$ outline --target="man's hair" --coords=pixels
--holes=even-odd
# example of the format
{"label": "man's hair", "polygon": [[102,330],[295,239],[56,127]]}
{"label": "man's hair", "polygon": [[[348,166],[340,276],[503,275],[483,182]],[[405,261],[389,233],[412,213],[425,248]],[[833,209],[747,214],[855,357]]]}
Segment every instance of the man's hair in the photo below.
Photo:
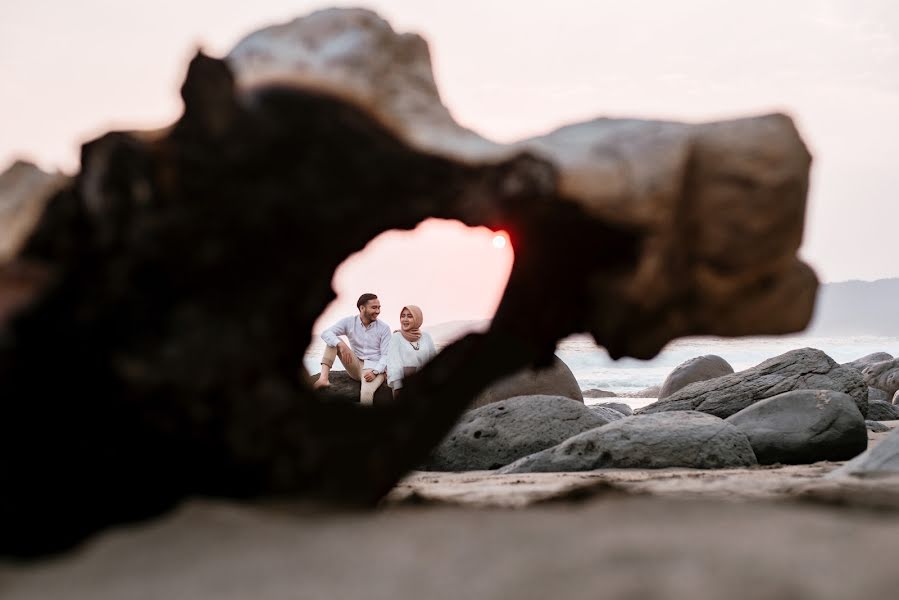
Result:
{"label": "man's hair", "polygon": [[377,299],[377,295],[370,293],[363,293],[359,298],[357,302],[357,309],[361,309],[361,307],[365,306],[371,300]]}

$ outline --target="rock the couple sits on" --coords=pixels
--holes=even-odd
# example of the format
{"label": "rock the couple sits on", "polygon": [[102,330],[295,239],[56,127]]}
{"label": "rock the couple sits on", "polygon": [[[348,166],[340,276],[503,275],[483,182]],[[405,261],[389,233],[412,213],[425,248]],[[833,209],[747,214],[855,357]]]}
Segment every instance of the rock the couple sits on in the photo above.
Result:
{"label": "rock the couple sits on", "polygon": [[[321,360],[321,373],[313,388],[322,388],[330,385],[329,377],[335,358],[339,358],[349,376],[360,383],[360,402],[371,405],[376,391],[386,379],[395,396],[402,387],[404,378],[419,369],[436,355],[436,350],[430,335],[420,329],[423,322],[423,312],[415,305],[404,306],[400,314],[401,328],[392,334],[389,325],[378,319],[380,312],[380,302],[375,294],[366,293],[359,297],[357,305],[360,314],[346,317],[324,331],[320,336],[327,345]],[[345,336],[349,343],[344,342],[339,336]]]}

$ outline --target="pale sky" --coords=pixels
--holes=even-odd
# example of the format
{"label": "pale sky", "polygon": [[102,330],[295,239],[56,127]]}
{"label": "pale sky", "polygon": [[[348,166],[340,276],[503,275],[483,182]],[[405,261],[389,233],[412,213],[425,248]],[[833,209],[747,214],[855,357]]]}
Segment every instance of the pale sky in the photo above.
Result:
{"label": "pale sky", "polygon": [[[224,55],[247,32],[331,5],[366,6],[389,20],[397,31],[416,31],[428,39],[441,96],[459,122],[496,141],[509,141],[597,115],[702,121],[781,110],[793,116],[814,156],[805,240],[801,253],[824,281],[899,277],[899,3],[892,0],[759,0],[743,3],[703,0],[607,2],[596,0],[384,0],[362,3],[257,0],[253,2],[84,0],[74,3],[44,0],[3,0],[0,13],[0,170],[18,156],[33,160],[46,169],[76,170],[79,144],[111,128],[151,128],[170,123],[182,110],[178,93],[188,59],[199,45],[212,55]],[[428,278],[419,267],[409,276],[384,276],[377,288],[392,326],[403,302],[419,303],[430,323],[491,315],[511,263],[511,248],[495,249],[486,230],[465,232],[456,224],[429,223],[412,234],[387,233],[341,269],[334,284],[342,296],[329,315],[346,314],[368,283],[360,279],[368,264],[393,264],[402,257],[427,257]],[[459,294],[459,281],[437,275],[457,267],[467,283],[465,294]],[[446,307],[441,299],[455,295],[457,300]]]}

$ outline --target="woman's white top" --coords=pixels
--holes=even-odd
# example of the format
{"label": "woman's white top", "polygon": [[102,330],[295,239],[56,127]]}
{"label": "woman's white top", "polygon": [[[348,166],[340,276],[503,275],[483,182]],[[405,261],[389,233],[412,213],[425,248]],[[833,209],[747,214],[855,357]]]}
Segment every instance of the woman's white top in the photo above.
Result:
{"label": "woman's white top", "polygon": [[387,360],[387,382],[390,388],[396,390],[401,388],[406,368],[419,369],[436,356],[436,349],[430,335],[422,330],[421,337],[417,343],[419,349],[415,350],[413,344],[404,338],[401,332],[394,333],[390,339]]}

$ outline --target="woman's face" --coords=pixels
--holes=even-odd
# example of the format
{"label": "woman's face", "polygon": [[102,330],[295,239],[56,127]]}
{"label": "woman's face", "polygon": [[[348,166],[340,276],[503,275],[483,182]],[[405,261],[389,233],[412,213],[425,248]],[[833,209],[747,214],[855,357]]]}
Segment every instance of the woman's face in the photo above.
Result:
{"label": "woman's face", "polygon": [[408,309],[404,308],[401,313],[400,318],[401,326],[403,330],[408,330],[412,327],[414,318],[412,314]]}

